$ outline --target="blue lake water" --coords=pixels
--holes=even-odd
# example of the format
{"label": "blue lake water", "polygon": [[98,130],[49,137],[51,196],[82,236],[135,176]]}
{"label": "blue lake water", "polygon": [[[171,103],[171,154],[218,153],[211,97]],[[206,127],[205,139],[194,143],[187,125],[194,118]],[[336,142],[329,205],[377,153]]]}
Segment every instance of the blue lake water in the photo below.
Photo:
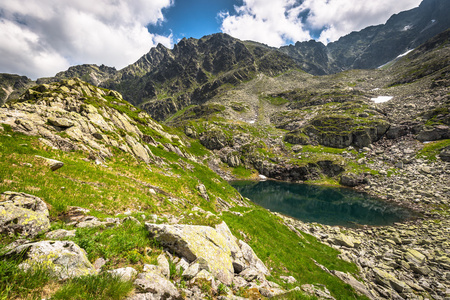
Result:
{"label": "blue lake water", "polygon": [[376,226],[389,225],[409,219],[415,216],[413,212],[405,208],[393,205],[372,197],[364,193],[360,193],[350,189],[329,187],[273,181],[264,181],[260,182],[250,181],[235,181],[230,184],[239,191],[243,196],[248,198],[253,202],[269,210],[287,215],[306,222],[315,222],[328,225],[337,225],[349,227],[353,227],[359,225],[372,225]]}

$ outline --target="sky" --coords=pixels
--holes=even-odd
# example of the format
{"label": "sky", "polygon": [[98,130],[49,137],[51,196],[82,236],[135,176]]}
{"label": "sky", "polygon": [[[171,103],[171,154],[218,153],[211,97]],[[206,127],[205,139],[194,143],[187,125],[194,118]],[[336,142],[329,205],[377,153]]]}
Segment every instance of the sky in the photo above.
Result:
{"label": "sky", "polygon": [[200,38],[205,35],[222,32],[243,40],[252,40],[276,47],[314,39],[325,44],[332,42],[353,31],[357,31],[371,25],[384,24],[392,14],[417,7],[422,0],[235,0],[37,0],[0,0],[0,73],[10,73],[28,76],[32,79],[54,76],[57,72],[66,70],[71,66],[81,64],[103,64],[120,69],[133,63],[152,48],[160,43],[170,48],[184,37]]}

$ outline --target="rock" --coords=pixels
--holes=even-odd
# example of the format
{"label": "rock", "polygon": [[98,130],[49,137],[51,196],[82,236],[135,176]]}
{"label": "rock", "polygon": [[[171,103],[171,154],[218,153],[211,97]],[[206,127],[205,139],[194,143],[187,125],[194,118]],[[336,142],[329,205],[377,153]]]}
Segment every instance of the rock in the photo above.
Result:
{"label": "rock", "polygon": [[146,227],[152,237],[181,257],[185,257],[188,261],[192,262],[199,258],[203,258],[207,262],[209,269],[214,276],[222,282],[227,285],[231,284],[234,273],[232,262],[231,252],[227,244],[226,239],[213,228],[206,226],[182,225],[170,225],[146,223]]}
{"label": "rock", "polygon": [[239,245],[242,252],[243,257],[249,268],[252,268],[260,272],[265,275],[269,275],[270,273],[266,266],[264,264],[257,256],[249,245],[244,242],[240,240],[238,241]]}
{"label": "rock", "polygon": [[59,229],[46,233],[46,235],[45,236],[50,239],[63,239],[67,237],[75,237],[76,233],[76,230],[70,230]]}
{"label": "rock", "polygon": [[46,231],[50,228],[49,213],[46,204],[40,198],[27,194],[7,191],[0,195],[0,233],[19,234],[30,237],[34,237],[39,234]]}
{"label": "rock", "polygon": [[72,241],[39,241],[41,242],[29,243],[19,246],[6,254],[6,256],[10,256],[23,255],[24,261],[18,266],[22,268],[27,269],[42,266],[49,269],[49,271],[61,280],[63,280],[74,277],[97,274],[96,270],[86,257],[86,252]]}
{"label": "rock", "polygon": [[416,266],[422,266],[426,258],[425,255],[424,255],[418,251],[413,249],[408,249],[405,255],[405,260],[412,264]]}
{"label": "rock", "polygon": [[138,225],[142,225],[141,222],[132,216],[127,216],[127,217],[123,219],[123,223],[124,222],[130,221],[136,223]]}
{"label": "rock", "polygon": [[49,166],[52,171],[54,171],[64,166],[64,163],[60,161],[43,157],[41,156],[36,155],[36,157],[43,159]]}
{"label": "rock", "polygon": [[120,278],[123,281],[130,281],[134,278],[133,277],[137,275],[137,271],[134,268],[130,267],[124,267],[126,268],[121,268],[108,271],[108,273],[109,273]]}
{"label": "rock", "polygon": [[101,257],[96,259],[93,265],[96,270],[100,271],[102,267],[106,264],[107,261],[103,258]]}
{"label": "rock", "polygon": [[332,238],[332,243],[336,245],[343,246],[350,248],[358,247],[361,243],[361,241],[349,235],[345,235],[341,233],[336,236]]}
{"label": "rock", "polygon": [[51,125],[63,128],[68,128],[74,126],[74,122],[68,119],[64,118],[49,117],[47,120],[50,125],[51,123]]}
{"label": "rock", "polygon": [[157,258],[158,265],[161,269],[161,274],[167,278],[168,280],[170,276],[170,269],[169,262],[164,254],[160,254]]}
{"label": "rock", "polygon": [[173,284],[168,280],[161,275],[149,272],[144,273],[140,273],[134,283],[137,290],[143,293],[149,293],[155,298],[130,298],[133,299],[165,299],[169,300],[176,299],[183,299],[179,292]]}
{"label": "rock", "polygon": [[439,156],[441,160],[446,162],[450,162],[450,147],[448,147],[444,148],[440,153]]}
{"label": "rock", "polygon": [[350,187],[354,187],[364,183],[364,178],[363,176],[352,173],[346,173],[341,175],[339,184]]}
{"label": "rock", "polygon": [[191,281],[191,283],[195,283],[200,280],[200,281],[204,281],[204,280],[208,281],[212,283],[214,282],[214,278],[211,274],[211,273],[206,270],[202,269],[204,270],[199,271],[196,275]]}
{"label": "rock", "polygon": [[183,272],[189,268],[189,263],[185,258],[181,258],[179,262],[176,265],[177,272],[178,270],[179,272],[181,268],[183,270]]}
{"label": "rock", "polygon": [[364,284],[357,280],[351,275],[348,273],[344,273],[340,271],[332,271],[333,274],[340,279],[351,286],[360,294],[364,295],[370,299],[375,299],[375,298],[372,294],[367,288]]}
{"label": "rock", "polygon": [[197,189],[200,193],[201,197],[208,201],[210,201],[206,188],[203,184],[199,184],[197,187]]}
{"label": "rock", "polygon": [[248,268],[246,269],[240,273],[239,272],[239,276],[243,278],[249,282],[256,280],[259,280],[260,282],[265,280],[265,277],[263,273],[255,269],[251,268]]}
{"label": "rock", "polygon": [[280,279],[289,284],[293,284],[297,282],[297,280],[292,276],[280,276]]}
{"label": "rock", "polygon": [[182,274],[183,278],[185,278],[189,280],[195,277],[200,270],[200,264],[196,263],[194,263],[190,265],[189,266]]}
{"label": "rock", "polygon": [[378,268],[374,268],[373,271],[375,276],[376,282],[383,285],[387,287],[391,287],[396,291],[400,293],[412,291],[410,287],[405,283],[399,280],[391,274]]}

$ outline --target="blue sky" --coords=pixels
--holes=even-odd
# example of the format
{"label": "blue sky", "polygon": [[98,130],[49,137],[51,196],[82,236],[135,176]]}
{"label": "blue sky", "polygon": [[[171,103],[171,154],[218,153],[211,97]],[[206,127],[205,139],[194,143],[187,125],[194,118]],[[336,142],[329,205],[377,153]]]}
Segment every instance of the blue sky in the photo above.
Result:
{"label": "blue sky", "polygon": [[164,17],[164,21],[160,22],[157,24],[150,24],[148,27],[150,32],[156,33],[162,35],[168,35],[173,34],[174,43],[176,42],[184,37],[200,38],[207,35],[220,32],[221,24],[221,20],[218,14],[222,11],[233,11],[235,4],[242,4],[242,1],[224,0],[199,0],[195,1],[183,0],[175,0],[174,5],[163,10]]}
{"label": "blue sky", "polygon": [[243,0],[74,0],[67,1],[57,0],[0,0],[0,40],[5,42],[0,43],[0,73],[10,73],[28,76],[33,79],[54,76],[57,72],[66,70],[71,66],[81,64],[103,64],[120,69],[136,61],[159,43],[171,48],[183,37],[192,37],[197,38],[217,32],[223,32],[242,40],[251,40],[278,47],[291,43],[313,39],[326,43],[332,42],[351,32],[360,30],[368,26],[382,24],[393,14],[416,7],[420,4],[421,0]]}

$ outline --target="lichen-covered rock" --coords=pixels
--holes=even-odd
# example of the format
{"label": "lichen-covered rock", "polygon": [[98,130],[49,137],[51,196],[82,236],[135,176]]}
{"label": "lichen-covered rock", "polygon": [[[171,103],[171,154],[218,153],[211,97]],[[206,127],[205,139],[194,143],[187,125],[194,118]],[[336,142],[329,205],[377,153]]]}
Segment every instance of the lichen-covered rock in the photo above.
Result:
{"label": "lichen-covered rock", "polygon": [[248,267],[256,270],[260,272],[265,275],[269,275],[270,273],[266,266],[264,264],[257,256],[249,245],[244,242],[240,240],[239,241],[239,245],[242,252],[243,257],[245,261],[248,265]]}
{"label": "lichen-covered rock", "polygon": [[75,237],[76,234],[76,230],[68,230],[62,229],[58,229],[47,233],[46,234],[45,236],[49,239],[63,239],[67,237]]}
{"label": "lichen-covered rock", "polygon": [[21,234],[25,236],[34,237],[42,232],[46,232],[50,227],[49,218],[48,220],[49,213],[45,202],[39,198],[28,194],[7,191],[0,195],[0,233]]}
{"label": "lichen-covered rock", "polygon": [[138,294],[128,299],[168,299],[166,300],[182,299],[181,295],[174,285],[168,280],[162,276],[162,275],[150,272],[145,273],[140,273],[137,278],[134,282],[137,290],[142,293],[147,293],[151,295],[155,298],[142,298],[143,296]]}
{"label": "lichen-covered rock", "polygon": [[69,278],[82,276],[86,275],[97,274],[97,272],[86,256],[86,252],[72,241],[41,241],[34,243],[28,243],[17,247],[6,254],[6,256],[14,256],[23,255],[24,261],[18,266],[24,269],[39,267],[43,267],[47,269],[61,280],[64,280]]}
{"label": "lichen-covered rock", "polygon": [[152,237],[182,257],[185,257],[188,261],[192,262],[199,258],[203,258],[208,264],[209,269],[212,274],[222,282],[228,285],[232,282],[234,271],[232,263],[231,252],[224,237],[213,228],[206,226],[182,225],[170,225],[146,223],[146,227]]}
{"label": "lichen-covered rock", "polygon": [[36,157],[43,159],[48,165],[52,171],[55,171],[59,169],[64,166],[64,163],[60,161],[36,155]]}

